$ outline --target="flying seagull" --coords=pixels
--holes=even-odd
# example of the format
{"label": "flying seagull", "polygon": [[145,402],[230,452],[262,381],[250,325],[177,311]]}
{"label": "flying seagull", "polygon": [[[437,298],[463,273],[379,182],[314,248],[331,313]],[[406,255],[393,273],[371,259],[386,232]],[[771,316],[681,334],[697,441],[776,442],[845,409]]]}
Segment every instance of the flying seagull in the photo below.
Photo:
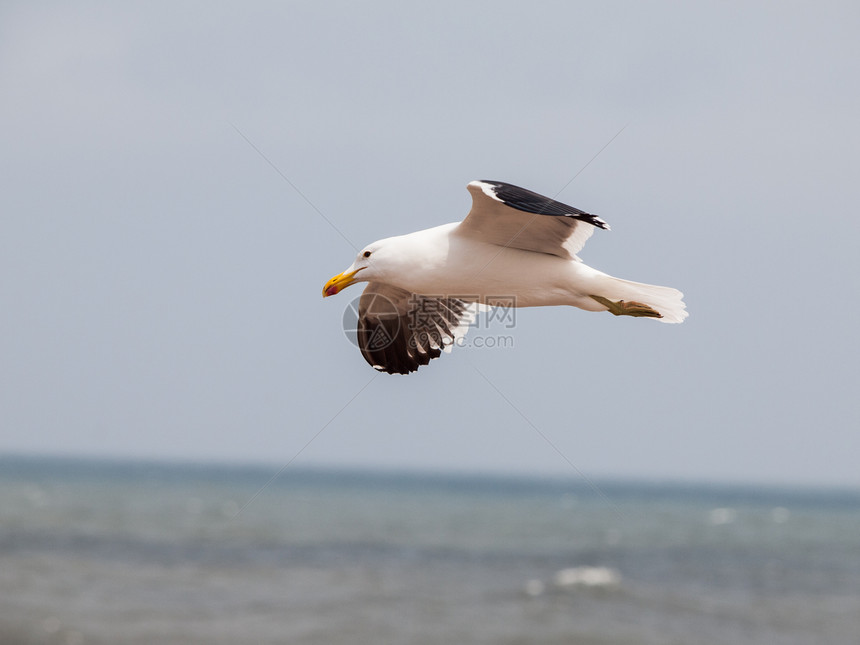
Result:
{"label": "flying seagull", "polygon": [[633,282],[613,277],[585,265],[576,255],[596,228],[610,229],[601,218],[526,189],[498,181],[481,180],[467,184],[472,197],[472,207],[465,220],[373,242],[360,251],[351,266],[325,283],[323,297],[330,296],[357,282],[368,282],[359,302],[357,339],[363,356],[372,367],[382,372],[407,374],[428,363],[463,338],[479,307],[488,306],[520,307],[570,305],[589,311],[608,311],[617,316],[643,317],[676,324],[687,318],[682,293],[676,289]]}

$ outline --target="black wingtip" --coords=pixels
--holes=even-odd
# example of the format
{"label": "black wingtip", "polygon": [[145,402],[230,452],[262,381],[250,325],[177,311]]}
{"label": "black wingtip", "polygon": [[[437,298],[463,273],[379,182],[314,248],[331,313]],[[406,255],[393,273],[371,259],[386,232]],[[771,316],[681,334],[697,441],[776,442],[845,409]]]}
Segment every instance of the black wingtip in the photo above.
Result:
{"label": "black wingtip", "polygon": [[604,230],[611,230],[610,226],[603,220],[599,217],[592,214],[588,214],[590,218],[588,221],[596,227],[600,228]]}
{"label": "black wingtip", "polygon": [[581,210],[530,190],[504,182],[492,180],[481,180],[481,182],[490,186],[495,197],[504,204],[518,210],[535,214],[570,217],[590,224],[601,229],[610,230],[609,225],[598,216]]}

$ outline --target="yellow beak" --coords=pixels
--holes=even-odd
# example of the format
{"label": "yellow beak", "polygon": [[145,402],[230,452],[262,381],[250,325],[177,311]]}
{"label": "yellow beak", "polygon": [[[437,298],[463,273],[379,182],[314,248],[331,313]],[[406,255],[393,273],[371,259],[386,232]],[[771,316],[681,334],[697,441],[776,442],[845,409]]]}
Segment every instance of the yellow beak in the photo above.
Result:
{"label": "yellow beak", "polygon": [[354,276],[365,267],[363,267],[351,272],[344,272],[333,277],[323,286],[322,294],[324,298],[336,294],[340,291],[356,282]]}

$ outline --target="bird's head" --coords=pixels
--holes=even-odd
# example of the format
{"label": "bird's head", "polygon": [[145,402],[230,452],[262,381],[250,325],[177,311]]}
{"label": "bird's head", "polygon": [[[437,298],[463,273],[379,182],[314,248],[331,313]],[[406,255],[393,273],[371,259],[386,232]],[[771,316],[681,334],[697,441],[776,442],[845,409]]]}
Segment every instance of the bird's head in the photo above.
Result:
{"label": "bird's head", "polygon": [[333,277],[325,283],[322,292],[324,298],[338,293],[347,287],[357,282],[367,282],[375,279],[380,272],[380,265],[384,263],[384,254],[380,253],[381,245],[377,242],[366,247],[360,251],[352,265],[343,272]]}

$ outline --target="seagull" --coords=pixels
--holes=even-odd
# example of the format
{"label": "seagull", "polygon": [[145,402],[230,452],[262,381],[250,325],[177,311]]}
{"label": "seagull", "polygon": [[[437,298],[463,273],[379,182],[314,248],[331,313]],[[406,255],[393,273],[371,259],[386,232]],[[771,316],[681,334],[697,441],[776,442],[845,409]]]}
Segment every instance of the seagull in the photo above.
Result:
{"label": "seagull", "polygon": [[373,242],[360,251],[351,266],[325,283],[322,297],[332,296],[356,282],[368,283],[359,301],[357,339],[362,355],[374,369],[391,374],[409,374],[461,341],[480,308],[490,307],[524,307],[570,305],[591,312],[608,311],[614,315],[649,318],[668,323],[681,323],[687,316],[682,293],[676,289],[633,282],[616,278],[585,265],[577,255],[596,228],[610,229],[601,218],[526,189],[499,181],[481,180],[468,183],[473,207],[464,220]]}

